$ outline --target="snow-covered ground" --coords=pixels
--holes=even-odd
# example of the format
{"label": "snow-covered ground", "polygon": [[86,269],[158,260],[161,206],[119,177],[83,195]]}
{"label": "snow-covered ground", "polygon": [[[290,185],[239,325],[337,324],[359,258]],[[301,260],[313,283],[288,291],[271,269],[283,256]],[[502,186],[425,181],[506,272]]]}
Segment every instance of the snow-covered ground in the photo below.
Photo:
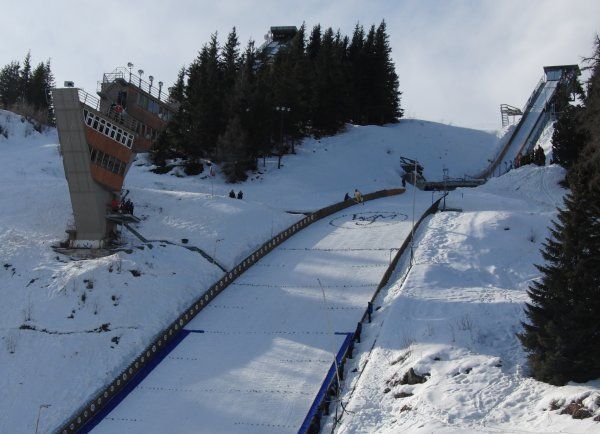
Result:
{"label": "snow-covered ground", "polygon": [[50,246],[65,238],[64,229],[71,218],[69,196],[54,130],[39,134],[18,116],[0,110],[0,123],[8,132],[8,139],[0,135],[0,183],[0,310],[0,432],[14,433],[35,432],[36,420],[40,414],[39,433],[52,431],[141,351],[149,341],[203,290],[219,278],[222,272],[198,254],[178,246],[183,238],[212,255],[215,251],[218,262],[228,267],[299,217],[284,210],[310,210],[338,201],[356,186],[365,192],[399,185],[398,156],[417,158],[426,166],[426,176],[435,179],[445,163],[453,176],[481,170],[487,157],[495,153],[495,134],[414,120],[387,127],[352,127],[344,134],[318,141],[307,140],[295,156],[284,156],[284,167],[279,171],[272,160],[262,172],[234,189],[245,191],[244,201],[226,197],[231,187],[218,177],[213,181],[201,176],[185,178],[151,173],[141,159],[132,169],[125,183],[143,221],[136,229],[149,240],[167,240],[175,245],[154,241],[146,245],[130,234],[124,234],[126,250],[96,260],[74,261],[55,253]]}
{"label": "snow-covered ground", "polygon": [[[382,126],[348,126],[345,133],[318,140],[306,139],[302,145],[296,148],[297,155],[287,155],[282,158],[283,169],[277,170],[277,158],[267,159],[265,167],[259,159],[259,172],[242,184],[232,186],[236,191],[243,189],[245,201],[263,203],[277,209],[311,211],[341,200],[346,192],[352,193],[354,187],[364,192],[398,187],[402,171],[399,165],[400,156],[419,160],[425,166],[424,175],[428,180],[441,180],[446,167],[450,177],[461,177],[478,173],[488,164],[487,159],[492,158],[500,144],[496,133],[451,126],[433,122],[410,119],[396,124]],[[192,179],[179,179],[174,176],[158,177],[146,172],[135,171],[128,176],[126,183],[135,194],[137,188],[173,188],[177,190],[192,190],[210,195],[212,186],[206,177],[206,172]],[[218,178],[214,183],[214,193],[225,197],[232,187]]]}
{"label": "snow-covered ground", "polygon": [[[347,333],[353,333],[377,287],[393,254],[411,231],[412,195],[404,194],[356,205],[313,224],[282,244],[249,270],[184,328],[189,334],[92,432],[163,433],[175,426],[178,433],[297,433]],[[418,192],[415,213],[421,214],[431,205],[431,194]],[[320,283],[326,295],[324,302]],[[160,410],[169,407],[168,414]]]}
{"label": "snow-covered ground", "polygon": [[[399,268],[386,291],[382,291],[377,303],[381,307],[371,325],[363,329],[365,338],[359,349],[363,351],[347,369],[358,369],[346,382],[346,410],[337,429],[337,433],[456,432],[558,432],[585,433],[600,432],[600,424],[591,419],[577,420],[559,413],[573,401],[580,401],[596,415],[600,414],[600,381],[556,387],[528,378],[525,354],[515,334],[521,330],[520,322],[526,320],[523,310],[528,285],[541,275],[533,264],[543,263],[539,250],[565,191],[558,184],[565,172],[558,166],[540,167],[526,166],[494,179],[477,189],[463,189],[452,192],[447,201],[448,207],[461,208],[462,212],[443,212],[430,217],[418,231],[414,264],[406,276],[407,264]],[[414,384],[406,374],[411,369],[427,381]]]}

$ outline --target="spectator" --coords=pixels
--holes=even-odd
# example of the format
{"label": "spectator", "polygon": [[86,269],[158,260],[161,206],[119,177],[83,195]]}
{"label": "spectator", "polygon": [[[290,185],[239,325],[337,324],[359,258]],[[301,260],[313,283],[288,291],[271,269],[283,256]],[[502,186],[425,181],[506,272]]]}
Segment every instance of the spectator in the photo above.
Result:
{"label": "spectator", "polygon": [[236,198],[236,195],[233,189],[229,192],[229,197],[232,198]]}
{"label": "spectator", "polygon": [[237,199],[243,199],[243,192],[240,190],[237,195]]}
{"label": "spectator", "polygon": [[113,198],[110,204],[111,210],[111,211],[116,212],[118,212],[120,207],[120,205],[119,201],[115,198]]}
{"label": "spectator", "polygon": [[360,203],[364,204],[363,198],[361,192],[357,189],[355,189],[354,192],[355,200],[357,204]]}

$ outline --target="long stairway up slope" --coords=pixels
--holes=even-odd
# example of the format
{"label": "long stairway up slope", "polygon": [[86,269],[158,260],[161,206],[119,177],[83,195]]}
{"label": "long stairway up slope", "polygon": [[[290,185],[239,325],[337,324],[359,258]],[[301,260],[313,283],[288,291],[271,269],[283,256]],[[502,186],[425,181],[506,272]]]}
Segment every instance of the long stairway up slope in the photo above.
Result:
{"label": "long stairway up slope", "polygon": [[[184,338],[141,383],[95,426],[93,433],[162,433],[167,432],[190,433],[296,433],[300,427],[347,332],[353,332],[389,263],[392,256],[411,230],[412,194],[405,194],[356,205],[315,223],[286,241],[246,272],[185,327]],[[419,217],[431,204],[431,195],[418,193],[416,213]],[[325,289],[327,304],[323,300],[319,279]]]}

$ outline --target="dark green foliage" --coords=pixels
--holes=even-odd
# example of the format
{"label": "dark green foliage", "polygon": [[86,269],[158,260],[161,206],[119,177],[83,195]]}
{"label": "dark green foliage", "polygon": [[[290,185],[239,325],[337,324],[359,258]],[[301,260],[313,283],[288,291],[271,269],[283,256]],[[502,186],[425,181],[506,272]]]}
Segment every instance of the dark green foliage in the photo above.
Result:
{"label": "dark green foliage", "polygon": [[202,162],[195,160],[191,159],[193,160],[188,160],[185,166],[184,167],[184,172],[188,175],[190,176],[197,175],[203,172],[204,168]]}
{"label": "dark green foliage", "polygon": [[16,103],[19,99],[21,95],[20,82],[21,84],[20,66],[19,62],[14,61],[4,66],[0,71],[0,102],[3,108],[8,108]]}
{"label": "dark green foliage", "polygon": [[217,160],[222,162],[222,171],[226,176],[228,182],[244,181],[247,177],[245,171],[248,167],[248,159],[246,153],[247,138],[242,126],[240,119],[236,116],[230,120],[224,133],[220,136],[218,141]]}
{"label": "dark green foliage", "polygon": [[170,90],[169,96],[174,99],[177,101],[183,101],[184,97],[185,81],[186,70],[184,66],[179,71],[177,79],[174,85]]}
{"label": "dark green foliage", "polygon": [[0,69],[0,107],[14,111],[29,118],[32,118],[41,123],[53,125],[54,121],[52,108],[49,102],[49,89],[54,86],[54,78],[51,70],[50,61],[39,63],[32,71],[30,53],[26,54],[22,68],[17,60],[12,62]]}
{"label": "dark green foliage", "polygon": [[[552,237],[546,240],[542,254],[546,264],[538,267],[543,275],[542,279],[529,288],[528,293],[532,301],[525,306],[529,324],[524,324],[524,333],[518,336],[528,353],[529,364],[536,379],[554,384],[564,384],[570,380],[582,382],[600,377],[600,326],[598,322],[600,315],[600,233],[600,189],[592,190],[585,186],[585,179],[580,179],[565,200],[566,208],[559,213],[558,220],[551,231]],[[586,177],[582,172],[577,177]]]}
{"label": "dark green foliage", "polygon": [[530,287],[528,293],[532,301],[526,305],[526,312],[529,322],[523,324],[524,332],[518,336],[528,354],[529,364],[536,379],[554,384],[564,384],[569,381],[583,382],[600,378],[600,275],[600,183],[600,40],[596,39],[596,55],[592,59],[592,75],[588,84],[587,94],[575,132],[586,134],[586,140],[575,162],[570,164],[567,176],[571,190],[565,200],[565,208],[561,210],[542,251],[545,264],[538,267],[542,274],[541,280]]}
{"label": "dark green foliage", "polygon": [[[235,27],[229,34],[224,47],[219,47],[216,34],[203,46],[194,62],[180,73],[170,95],[182,102],[180,109],[156,144],[153,155],[156,164],[162,164],[177,151],[192,159],[206,158],[224,162],[229,180],[233,182],[243,178],[242,171],[256,165],[257,158],[273,153],[280,155],[294,150],[294,145],[309,134],[317,137],[339,133],[348,122],[381,124],[395,122],[402,116],[398,87],[398,78],[394,70],[385,23],[381,22],[378,28],[372,27],[368,35],[357,25],[352,41],[330,28],[323,30],[320,25],[315,26],[306,39],[306,28],[303,24],[293,39],[274,54],[256,48],[251,40],[242,53]],[[243,138],[239,144],[232,143]],[[286,107],[285,111],[276,109]]]}
{"label": "dark green foliage", "polygon": [[554,125],[554,132],[552,137],[553,157],[554,162],[568,169],[575,163],[587,140],[587,132],[582,129],[581,118],[583,108],[580,106],[567,105],[562,111]]}

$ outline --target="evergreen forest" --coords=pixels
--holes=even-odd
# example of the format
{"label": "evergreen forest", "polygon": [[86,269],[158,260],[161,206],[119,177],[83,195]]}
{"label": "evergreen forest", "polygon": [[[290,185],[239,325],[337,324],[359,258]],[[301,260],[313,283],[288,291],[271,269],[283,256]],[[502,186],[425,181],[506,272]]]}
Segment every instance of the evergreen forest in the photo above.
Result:
{"label": "evergreen forest", "polygon": [[195,60],[187,67],[182,68],[169,95],[181,103],[178,112],[158,140],[153,153],[156,165],[164,165],[169,158],[182,157],[187,161],[187,169],[196,173],[202,169],[202,159],[218,162],[230,182],[245,180],[247,170],[255,169],[259,158],[271,155],[281,156],[295,151],[295,147],[304,137],[332,135],[342,131],[347,123],[380,125],[399,121],[403,114],[400,102],[399,82],[392,59],[386,24],[383,20],[377,27],[373,25],[367,30],[357,23],[351,38],[336,31],[316,25],[308,32],[305,25],[301,26],[291,40],[279,46],[275,52],[256,46],[252,39],[242,50],[235,27],[228,35],[225,43],[221,46],[216,33],[200,50]]}
{"label": "evergreen forest", "polygon": [[35,120],[40,124],[53,125],[54,121],[49,96],[49,91],[54,85],[54,79],[51,69],[50,60],[38,63],[34,68],[31,61],[31,55],[28,51],[21,65],[20,61],[12,61],[0,69],[0,108],[6,109],[22,115],[31,120]]}

